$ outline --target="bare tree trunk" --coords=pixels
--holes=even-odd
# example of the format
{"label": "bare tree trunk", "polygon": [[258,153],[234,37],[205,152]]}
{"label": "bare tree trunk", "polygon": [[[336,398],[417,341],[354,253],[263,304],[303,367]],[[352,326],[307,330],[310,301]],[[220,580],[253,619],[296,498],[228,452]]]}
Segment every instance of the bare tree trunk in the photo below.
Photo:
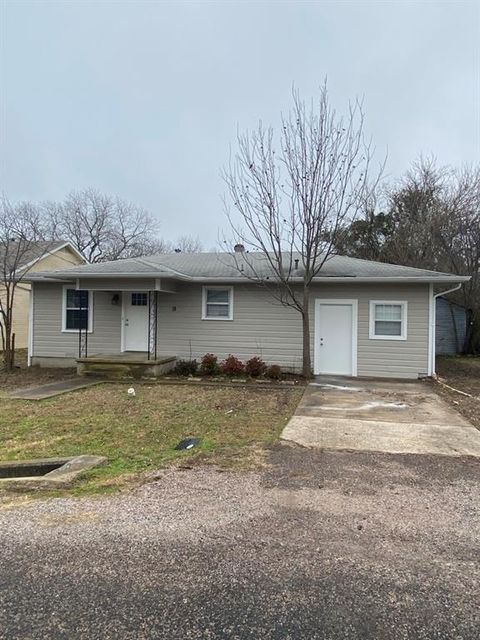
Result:
{"label": "bare tree trunk", "polygon": [[310,328],[309,305],[310,292],[308,287],[304,287],[302,317],[302,323],[303,357],[302,374],[305,379],[311,378],[312,374],[310,347]]}

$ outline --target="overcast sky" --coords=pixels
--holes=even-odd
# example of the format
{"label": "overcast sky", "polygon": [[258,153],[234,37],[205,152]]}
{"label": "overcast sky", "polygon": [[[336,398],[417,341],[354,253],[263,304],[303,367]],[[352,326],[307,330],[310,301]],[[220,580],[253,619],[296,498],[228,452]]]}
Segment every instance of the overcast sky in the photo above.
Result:
{"label": "overcast sky", "polygon": [[164,237],[173,238],[186,233],[199,236],[207,247],[216,245],[218,228],[225,225],[221,196],[224,190],[220,175],[238,130],[254,126],[258,120],[276,122],[280,111],[288,109],[293,82],[307,99],[314,96],[327,75],[331,99],[338,111],[344,110],[349,98],[364,97],[366,128],[382,155],[388,150],[387,173],[397,178],[419,154],[434,154],[440,163],[456,165],[480,159],[479,105],[480,101],[480,2],[226,2],[24,2],[17,0],[2,4],[1,82],[2,98],[2,188],[11,200],[61,199],[69,191],[90,186],[141,205],[160,218]]}

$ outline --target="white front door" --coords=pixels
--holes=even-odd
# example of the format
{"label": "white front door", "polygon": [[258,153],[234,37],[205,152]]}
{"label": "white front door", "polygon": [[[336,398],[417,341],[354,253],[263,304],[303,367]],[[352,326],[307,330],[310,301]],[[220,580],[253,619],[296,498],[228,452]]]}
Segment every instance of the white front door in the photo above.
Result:
{"label": "white front door", "polygon": [[144,352],[148,350],[148,292],[123,292],[123,314],[124,334],[123,347],[124,351],[140,351]]}
{"label": "white front door", "polygon": [[315,307],[314,358],[314,373],[352,376],[356,376],[357,322],[357,300],[325,300],[317,299]]}

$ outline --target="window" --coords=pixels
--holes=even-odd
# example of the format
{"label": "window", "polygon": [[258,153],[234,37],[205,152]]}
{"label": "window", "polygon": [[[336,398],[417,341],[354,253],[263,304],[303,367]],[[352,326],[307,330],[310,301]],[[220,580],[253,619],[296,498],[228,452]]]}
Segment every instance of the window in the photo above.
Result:
{"label": "window", "polygon": [[233,287],[203,287],[203,300],[202,319],[207,320],[233,320]]}
{"label": "window", "polygon": [[69,287],[64,287],[63,294],[63,314],[62,331],[69,331],[76,332],[80,329],[84,330],[86,329],[91,333],[92,327],[92,297],[91,292],[84,290],[79,290]]}
{"label": "window", "polygon": [[406,340],[407,336],[407,301],[370,301],[370,312],[369,335],[369,339],[400,340]]}
{"label": "window", "polygon": [[132,293],[131,296],[131,305],[134,306],[146,306],[147,304],[147,293]]}

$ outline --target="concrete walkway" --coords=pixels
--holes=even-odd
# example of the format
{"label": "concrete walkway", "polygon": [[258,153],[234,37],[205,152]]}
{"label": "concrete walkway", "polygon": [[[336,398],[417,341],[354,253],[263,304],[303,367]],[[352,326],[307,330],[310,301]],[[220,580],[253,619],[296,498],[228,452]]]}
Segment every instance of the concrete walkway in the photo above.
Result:
{"label": "concrete walkway", "polygon": [[28,400],[41,400],[57,396],[62,394],[96,385],[103,383],[105,380],[94,378],[82,378],[72,378],[67,380],[48,383],[41,385],[12,391],[9,395],[10,398]]}
{"label": "concrete walkway", "polygon": [[283,431],[281,438],[304,446],[334,450],[374,451],[391,453],[436,454],[454,456],[469,456],[480,457],[480,432],[438,396],[427,382],[367,381],[327,377],[318,379],[308,386],[296,412]]}

